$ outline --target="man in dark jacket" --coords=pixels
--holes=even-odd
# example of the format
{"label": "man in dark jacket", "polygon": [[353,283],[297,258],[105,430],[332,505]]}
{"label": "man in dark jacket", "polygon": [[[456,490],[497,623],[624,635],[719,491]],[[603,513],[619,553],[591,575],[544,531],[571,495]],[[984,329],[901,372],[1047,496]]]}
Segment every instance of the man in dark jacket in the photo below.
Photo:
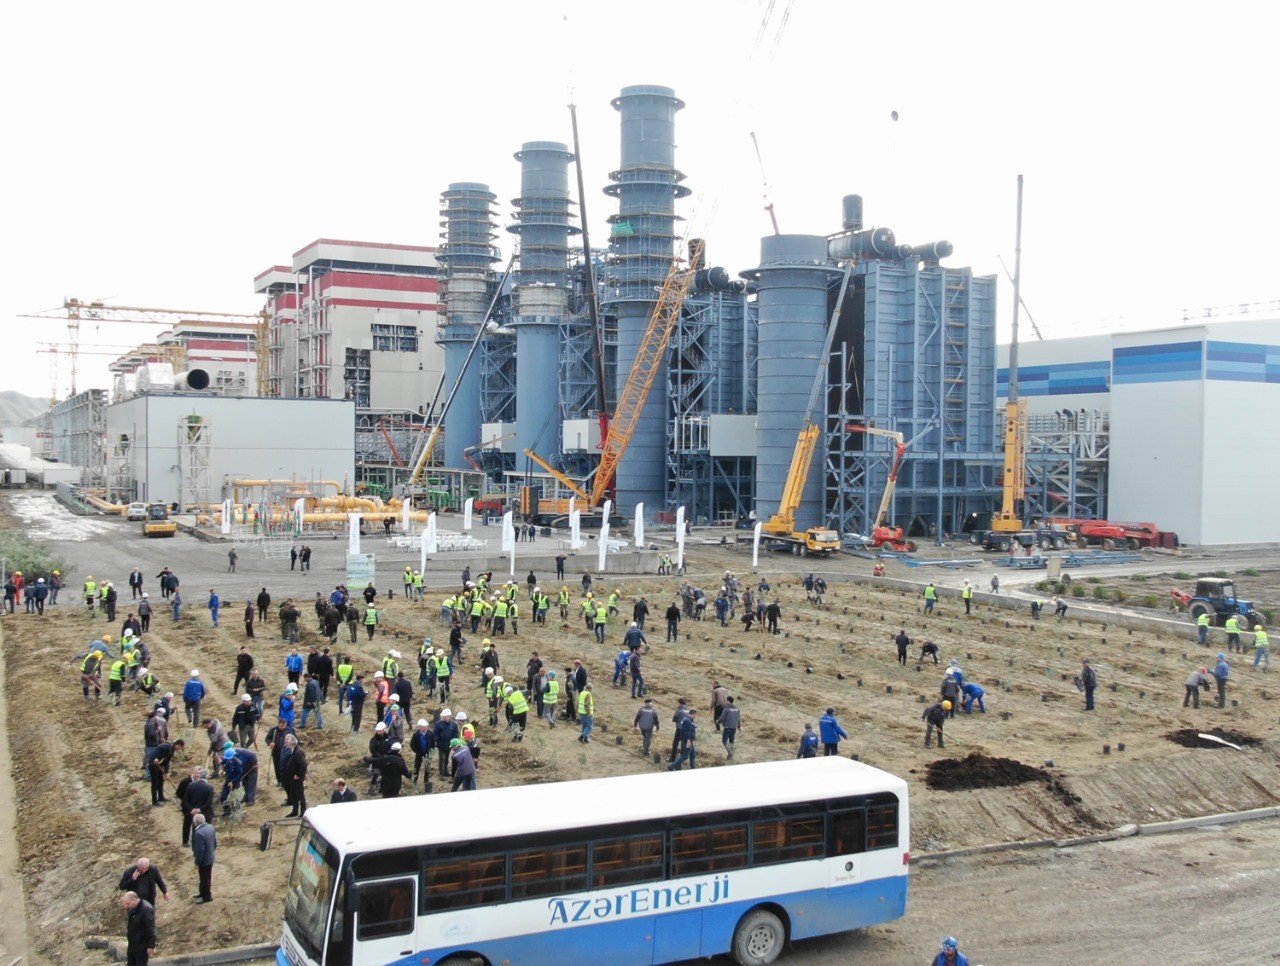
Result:
{"label": "man in dark jacket", "polygon": [[922,718],[926,723],[926,733],[924,747],[931,747],[933,730],[936,728],[938,736],[938,745],[940,749],[945,747],[944,742],[943,727],[948,715],[952,710],[952,701],[945,700],[930,706],[923,714]]}
{"label": "man in dark jacket", "polygon": [[380,773],[380,791],[383,798],[399,798],[404,778],[413,778],[401,753],[402,745],[398,742],[393,742],[387,754],[371,760],[371,766]]}
{"label": "man in dark jacket", "polygon": [[329,648],[324,648],[316,661],[316,667],[314,675],[320,687],[322,698],[320,703],[327,703],[329,687],[334,674],[335,666]]}
{"label": "man in dark jacket", "polygon": [[406,721],[409,720],[414,692],[411,682],[407,679],[403,671],[398,671],[393,686],[393,692],[399,699],[398,703]]}
{"label": "man in dark jacket", "polygon": [[294,735],[287,735],[284,741],[288,754],[284,761],[282,769],[282,780],[286,791],[287,803],[291,809],[287,817],[300,817],[305,813],[307,806],[305,791],[305,784],[308,768],[307,756]]}
{"label": "man in dark jacket", "polygon": [[119,884],[120,891],[131,891],[154,907],[158,892],[167,902],[169,898],[167,885],[159,869],[147,857],[140,857],[134,865],[125,870]]}
{"label": "man in dark jacket", "polygon": [[[191,775],[191,780],[184,792],[182,799],[182,805],[185,815],[189,817],[187,821],[192,821],[196,812],[202,814],[206,820],[212,820],[216,796],[214,786],[204,778],[204,772],[200,769],[194,769]],[[188,837],[189,833],[184,822],[184,842]]]}
{"label": "man in dark jacket", "polygon": [[248,651],[246,646],[242,646],[236,659],[236,674],[232,689],[232,693],[240,690],[241,681],[247,682],[254,665],[254,658]]}
{"label": "man in dark jacket", "polygon": [[410,748],[414,752],[415,760],[413,775],[413,781],[416,783],[421,773],[424,760],[426,763],[425,791],[430,792],[432,771],[431,752],[434,747],[434,731],[427,719],[418,719],[416,730],[410,736]]}
{"label": "man in dark jacket", "polygon": [[199,891],[195,899],[198,904],[211,902],[213,898],[211,888],[213,867],[215,863],[217,839],[213,826],[201,814],[193,817],[193,828],[191,838],[191,844],[194,860],[199,876]]}
{"label": "man in dark jacket", "polygon": [[665,615],[666,617],[667,629],[666,642],[678,641],[679,623],[682,616],[681,609],[678,602],[673,602],[668,608]]}
{"label": "man in dark jacket", "polygon": [[334,780],[333,787],[334,789],[331,795],[330,804],[353,802],[359,800],[356,792],[348,787],[345,779],[339,778]]}
{"label": "man in dark jacket", "polygon": [[126,891],[120,902],[127,914],[127,934],[126,964],[144,966],[149,963],[149,956],[155,953],[157,942],[154,906],[149,902],[142,900],[134,891]]}
{"label": "man in dark jacket", "polygon": [[271,597],[264,586],[257,596],[256,601],[258,612],[258,620],[264,623],[268,621],[268,611],[271,601]]}

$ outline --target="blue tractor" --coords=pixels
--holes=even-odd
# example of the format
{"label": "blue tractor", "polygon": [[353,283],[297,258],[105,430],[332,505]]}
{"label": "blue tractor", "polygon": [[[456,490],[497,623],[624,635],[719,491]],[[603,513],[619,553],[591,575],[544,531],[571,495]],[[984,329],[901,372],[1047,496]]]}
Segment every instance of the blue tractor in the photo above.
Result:
{"label": "blue tractor", "polygon": [[1187,607],[1192,621],[1207,613],[1216,625],[1225,625],[1227,619],[1236,615],[1242,630],[1249,630],[1264,621],[1252,602],[1238,599],[1233,580],[1229,579],[1203,577],[1198,578],[1194,594],[1188,594],[1176,589],[1170,592],[1180,603]]}

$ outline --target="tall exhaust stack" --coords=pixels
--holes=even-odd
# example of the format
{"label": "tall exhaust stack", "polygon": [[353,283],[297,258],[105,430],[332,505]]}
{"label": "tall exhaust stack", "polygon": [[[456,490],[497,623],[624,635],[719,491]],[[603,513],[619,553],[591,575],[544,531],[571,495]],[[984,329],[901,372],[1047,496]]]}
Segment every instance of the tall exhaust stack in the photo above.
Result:
{"label": "tall exhaust stack", "polygon": [[568,165],[574,156],[563,143],[546,141],[526,142],[514,156],[521,164],[521,196],[513,201],[515,223],[507,229],[520,239],[520,263],[516,292],[516,316],[511,326],[516,329],[516,451],[529,449],[546,453],[560,449],[559,400],[557,386],[559,367],[559,327],[568,305],[568,237],[579,230],[570,225],[569,208]]}
{"label": "tall exhaust stack", "polygon": [[[680,184],[685,176],[674,168],[674,117],[684,104],[669,87],[650,85],[626,86],[611,105],[621,113],[621,163],[605,193],[619,200],[619,213],[611,217],[609,290],[604,299],[617,319],[617,360],[613,398],[618,398],[637,356],[647,326],[675,252],[675,200],[688,196],[690,190]],[[629,516],[640,501],[652,512],[664,505],[668,398],[664,365],[637,421],[636,432],[616,473],[616,501],[619,512]]]}
{"label": "tall exhaust stack", "polygon": [[[444,243],[438,256],[446,271],[443,299],[444,319],[438,328],[436,341],[444,350],[446,392],[456,381],[487,310],[491,296],[493,264],[499,258],[493,244],[495,223],[492,208],[495,196],[484,183],[451,183],[440,199]],[[467,371],[450,408],[445,424],[444,461],[448,467],[465,467],[464,450],[479,443],[481,434],[480,369],[473,364]]]}

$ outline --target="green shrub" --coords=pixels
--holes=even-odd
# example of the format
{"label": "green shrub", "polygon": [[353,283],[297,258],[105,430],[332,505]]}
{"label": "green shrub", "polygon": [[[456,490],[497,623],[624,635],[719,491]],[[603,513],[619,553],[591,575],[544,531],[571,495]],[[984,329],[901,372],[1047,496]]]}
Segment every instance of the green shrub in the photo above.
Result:
{"label": "green shrub", "polygon": [[1142,574],[1132,574],[1129,579],[1133,582],[1145,582],[1150,578],[1146,575]]}
{"label": "green shrub", "polygon": [[1229,572],[1225,570],[1216,570],[1211,572],[1210,576],[1217,578],[1226,578],[1230,576]]}
{"label": "green shrub", "polygon": [[1092,595],[1095,600],[1106,600],[1108,595],[1105,587],[1101,586],[1094,586]]}
{"label": "green shrub", "polygon": [[1111,598],[1117,602],[1123,602],[1128,599],[1128,595],[1124,590],[1118,589],[1112,590]]}
{"label": "green shrub", "polygon": [[1072,586],[1071,591],[1073,597],[1082,598],[1086,596],[1086,588],[1078,584]]}
{"label": "green shrub", "polygon": [[1052,585],[1048,579],[1039,580],[1035,585],[1036,589],[1042,592],[1049,592]]}
{"label": "green shrub", "polygon": [[1173,578],[1180,580],[1190,580],[1194,579],[1194,575],[1192,573],[1184,571],[1178,571],[1173,574]]}
{"label": "green shrub", "polygon": [[11,574],[16,571],[22,571],[24,575],[30,575],[33,579],[40,576],[47,576],[55,569],[61,570],[64,574],[68,572],[68,568],[62,559],[54,556],[47,549],[16,530],[0,531],[0,557],[5,557],[5,574]]}
{"label": "green shrub", "polygon": [[1255,577],[1259,576],[1259,569],[1250,567],[1242,571],[1243,576]]}
{"label": "green shrub", "polygon": [[1086,582],[1092,584],[1102,584],[1102,577],[1091,576],[1085,578]]}
{"label": "green shrub", "polygon": [[1143,606],[1154,609],[1158,608],[1160,603],[1160,598],[1155,595],[1147,595],[1143,597],[1142,602]]}

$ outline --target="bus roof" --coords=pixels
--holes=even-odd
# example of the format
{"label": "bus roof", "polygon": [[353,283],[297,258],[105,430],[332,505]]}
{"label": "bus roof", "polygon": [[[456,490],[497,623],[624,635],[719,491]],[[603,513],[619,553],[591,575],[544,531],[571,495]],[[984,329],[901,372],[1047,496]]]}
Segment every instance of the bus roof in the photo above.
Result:
{"label": "bus roof", "polygon": [[722,808],[728,809],[822,800],[889,790],[905,798],[908,786],[903,779],[866,764],[835,757],[704,768],[695,770],[524,785],[453,794],[425,795],[311,807],[306,813],[307,822],[341,852],[385,850],[420,843],[468,841],[484,835],[509,836],[604,824],[625,823]]}

